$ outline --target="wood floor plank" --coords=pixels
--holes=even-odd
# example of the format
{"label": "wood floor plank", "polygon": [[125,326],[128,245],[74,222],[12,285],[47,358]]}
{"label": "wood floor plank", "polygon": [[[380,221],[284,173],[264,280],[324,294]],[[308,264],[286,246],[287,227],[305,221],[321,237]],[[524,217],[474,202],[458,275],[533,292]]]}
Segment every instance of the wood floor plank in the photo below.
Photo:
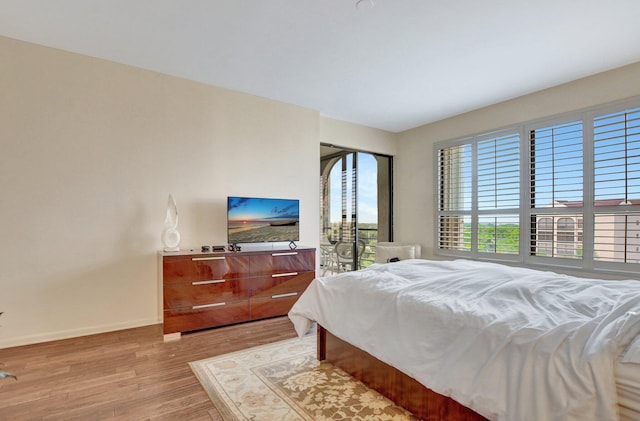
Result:
{"label": "wood floor plank", "polygon": [[91,420],[129,421],[140,420],[157,420],[222,421],[221,417],[189,367],[189,362],[294,337],[293,327],[287,316],[186,334],[178,341],[163,343],[162,325],[151,326],[0,350],[0,359],[4,369],[17,375],[19,380],[7,379],[0,380],[0,421]]}

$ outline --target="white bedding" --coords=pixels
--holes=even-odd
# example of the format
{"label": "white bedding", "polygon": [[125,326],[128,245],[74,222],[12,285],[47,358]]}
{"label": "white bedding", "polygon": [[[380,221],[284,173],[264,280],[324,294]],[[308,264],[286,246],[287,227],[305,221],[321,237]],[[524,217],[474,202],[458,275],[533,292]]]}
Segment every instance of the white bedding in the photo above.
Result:
{"label": "white bedding", "polygon": [[[633,281],[599,281],[495,264],[461,260],[449,261],[408,260],[395,263],[374,265],[364,270],[315,279],[288,313],[298,334],[303,335],[315,320],[335,335],[411,376],[430,389],[454,399],[491,420],[543,421],[548,420],[618,420],[614,363],[625,356],[630,344],[640,333],[640,283]],[[638,355],[635,348],[628,351],[630,355]]]}
{"label": "white bedding", "polygon": [[615,367],[617,392],[620,417],[620,421],[636,421],[640,420],[640,364],[618,362]]}

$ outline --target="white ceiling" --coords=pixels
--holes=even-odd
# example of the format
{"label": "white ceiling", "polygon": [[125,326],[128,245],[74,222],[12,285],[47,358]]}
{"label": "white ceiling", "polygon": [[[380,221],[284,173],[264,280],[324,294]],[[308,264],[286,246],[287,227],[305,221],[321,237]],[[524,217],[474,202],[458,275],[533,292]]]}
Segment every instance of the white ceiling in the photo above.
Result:
{"label": "white ceiling", "polygon": [[373,0],[376,6],[356,8],[356,0],[0,0],[0,35],[85,54],[310,108],[330,117],[397,132],[640,60],[640,0]]}

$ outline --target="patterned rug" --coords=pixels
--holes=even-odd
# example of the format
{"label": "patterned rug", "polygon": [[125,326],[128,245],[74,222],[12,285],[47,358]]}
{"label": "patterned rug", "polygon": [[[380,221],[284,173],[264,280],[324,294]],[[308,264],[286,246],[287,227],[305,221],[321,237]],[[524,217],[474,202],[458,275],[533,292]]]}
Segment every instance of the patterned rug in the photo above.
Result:
{"label": "patterned rug", "polygon": [[336,367],[326,363],[320,364],[316,359],[316,336],[311,336],[303,339],[292,339],[190,363],[192,369],[225,421],[248,420],[284,421],[303,420],[417,420],[412,415]]}

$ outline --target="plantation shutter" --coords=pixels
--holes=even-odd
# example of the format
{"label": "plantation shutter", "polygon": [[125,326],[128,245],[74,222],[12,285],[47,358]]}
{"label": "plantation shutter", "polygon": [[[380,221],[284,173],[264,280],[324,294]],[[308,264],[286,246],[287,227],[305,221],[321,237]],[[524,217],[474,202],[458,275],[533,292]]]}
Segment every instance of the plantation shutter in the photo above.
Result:
{"label": "plantation shutter", "polygon": [[465,144],[444,148],[438,150],[438,248],[452,250],[469,251],[471,247],[469,231],[471,223],[470,215],[471,207],[471,172],[472,166],[471,145]]}
{"label": "plantation shutter", "polygon": [[584,207],[583,188],[583,130],[582,121],[574,121],[566,123],[538,128],[529,132],[530,141],[529,145],[530,217],[530,254],[536,256],[581,259],[582,253]]}
{"label": "plantation shutter", "polygon": [[439,143],[436,147],[437,240],[436,253],[445,256],[462,256],[475,259],[519,261],[526,264],[552,264],[560,267],[633,273],[640,271],[640,97],[626,101],[574,112],[497,131],[487,132]]}
{"label": "plantation shutter", "polygon": [[478,222],[477,226],[478,252],[484,253],[519,254],[519,214],[520,192],[520,137],[516,132],[502,136],[483,140],[477,142],[477,173],[476,182]]}
{"label": "plantation shutter", "polygon": [[640,264],[640,108],[595,117],[593,122],[594,174],[594,261]]}

